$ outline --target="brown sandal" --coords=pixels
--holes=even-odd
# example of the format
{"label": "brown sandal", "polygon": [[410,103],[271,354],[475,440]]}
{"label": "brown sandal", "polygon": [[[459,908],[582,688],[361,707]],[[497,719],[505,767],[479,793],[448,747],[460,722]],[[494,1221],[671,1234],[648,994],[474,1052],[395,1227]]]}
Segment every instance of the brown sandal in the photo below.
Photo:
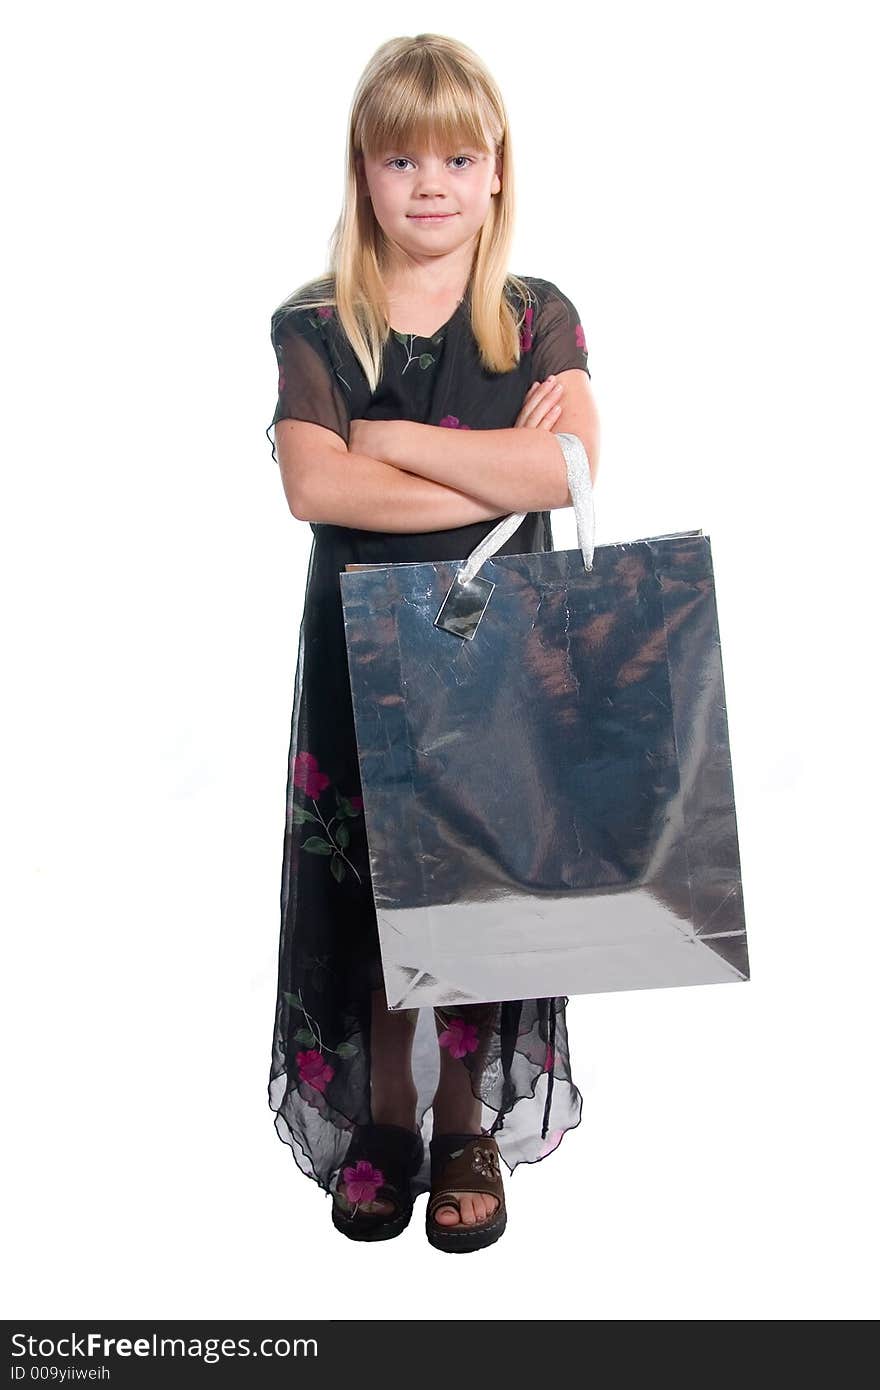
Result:
{"label": "brown sandal", "polygon": [[[426,1236],[431,1245],[446,1252],[466,1252],[483,1248],[497,1241],[505,1230],[507,1215],[496,1139],[488,1135],[443,1134],[431,1139],[431,1188],[426,1215]],[[484,1221],[465,1224],[461,1219],[461,1204],[456,1194],[461,1192],[483,1193],[497,1198],[498,1206]],[[449,1226],[438,1224],[434,1218],[436,1210],[444,1204],[458,1208],[460,1220],[457,1224]]]}

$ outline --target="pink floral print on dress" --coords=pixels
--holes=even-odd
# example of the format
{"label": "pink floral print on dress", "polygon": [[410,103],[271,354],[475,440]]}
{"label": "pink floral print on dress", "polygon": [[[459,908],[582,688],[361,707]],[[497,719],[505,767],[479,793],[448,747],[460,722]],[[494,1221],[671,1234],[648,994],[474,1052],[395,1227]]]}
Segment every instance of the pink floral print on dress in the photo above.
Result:
{"label": "pink floral print on dress", "polygon": [[533,345],[533,334],[532,330],[534,310],[532,305],[529,305],[525,311],[523,324],[520,331],[520,348],[521,352],[530,351]]}
{"label": "pink floral print on dress", "polygon": [[350,1165],[342,1169],[346,1196],[350,1203],[370,1202],[375,1199],[379,1188],[385,1183],[384,1173],[367,1159],[361,1159],[354,1166]]}
{"label": "pink floral print on dress", "polygon": [[[308,751],[297,752],[293,761],[292,776],[294,786],[313,799],[314,813],[299,804],[294,805],[292,815],[295,826],[311,822],[321,826],[325,832],[323,836],[316,833],[303,840],[302,849],[310,853],[329,856],[331,874],[339,883],[345,875],[347,865],[360,883],[361,876],[345,852],[350,842],[348,821],[361,815],[363,810],[362,795],[346,797],[335,789],[337,809],[329,823],[318,805],[318,798],[332,784],[329,776],[320,769],[317,758]],[[340,822],[334,830],[335,821]]]}
{"label": "pink floral print on dress", "polygon": [[439,426],[444,427],[462,429],[470,429],[470,426],[460,422],[459,418],[453,415],[448,415],[439,420]]}
{"label": "pink floral print on dress", "polygon": [[325,1060],[319,1050],[315,1049],[296,1053],[296,1061],[300,1078],[306,1084],[323,1093],[328,1083],[335,1074],[333,1069]]}
{"label": "pink floral print on dress", "polygon": [[298,753],[294,759],[293,772],[294,785],[305,791],[308,796],[317,797],[330,783],[330,778],[320,770],[317,759],[311,753],[303,751]]}
{"label": "pink floral print on dress", "polygon": [[479,1045],[479,1030],[475,1024],[469,1023],[459,1017],[453,1017],[447,1026],[438,1036],[439,1046],[447,1048],[452,1056],[456,1058],[461,1058],[472,1052],[476,1051]]}

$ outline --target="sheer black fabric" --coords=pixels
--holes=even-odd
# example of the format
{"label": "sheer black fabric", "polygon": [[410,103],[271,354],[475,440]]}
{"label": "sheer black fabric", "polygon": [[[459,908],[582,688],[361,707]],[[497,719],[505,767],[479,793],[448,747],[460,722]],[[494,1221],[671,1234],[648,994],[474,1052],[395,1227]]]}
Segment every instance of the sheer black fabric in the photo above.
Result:
{"label": "sheer black fabric", "polygon": [[[290,739],[282,872],[278,986],[268,1097],[280,1138],[290,1146],[300,1169],[330,1192],[356,1125],[370,1120],[371,992],[382,985],[378,933],[369,870],[339,582],[346,564],[464,559],[497,522],[492,520],[450,530],[402,535],[312,523],[313,538],[300,629]],[[469,321],[470,291],[451,317],[431,338],[393,332],[386,347],[381,383],[373,394],[332,308],[279,310],[272,316],[271,335],[279,367],[278,404],[266,435],[283,418],[306,420],[332,430],[348,442],[351,419],[406,419],[452,428],[512,428],[531,382],[573,367],[589,372],[583,329],[575,305],[550,281],[521,276],[530,290],[521,332],[521,361],[511,373],[489,374],[481,365]],[[413,1190],[428,1191],[431,1104],[439,1072],[439,1045],[468,1068],[472,1093],[483,1103],[482,1129],[493,1134],[508,1169],[545,1158],[580,1121],[583,1099],[572,1078],[565,1013],[568,1000],[564,996],[419,1012],[412,1063],[426,1158]],[[498,553],[517,554],[554,549],[549,512],[530,513]],[[446,1024],[439,1040],[433,1014]]]}

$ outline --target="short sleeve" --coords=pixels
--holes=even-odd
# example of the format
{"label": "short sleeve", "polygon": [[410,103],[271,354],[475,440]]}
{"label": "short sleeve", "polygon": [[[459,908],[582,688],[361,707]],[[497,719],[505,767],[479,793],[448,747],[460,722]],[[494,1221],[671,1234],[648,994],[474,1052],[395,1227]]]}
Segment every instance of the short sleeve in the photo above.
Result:
{"label": "short sleeve", "polygon": [[345,391],[324,337],[320,317],[322,309],[282,308],[273,313],[270,334],[278,369],[277,403],[273,419],[266,432],[272,446],[272,457],[277,462],[273,433],[275,424],[282,419],[297,419],[320,425],[339,434],[348,445],[351,416]]}
{"label": "short sleeve", "polygon": [[583,328],[578,311],[570,299],[552,282],[542,281],[535,288],[538,301],[532,332],[532,381],[543,381],[551,374],[556,374],[569,369],[583,369],[591,380],[588,362],[588,352]]}

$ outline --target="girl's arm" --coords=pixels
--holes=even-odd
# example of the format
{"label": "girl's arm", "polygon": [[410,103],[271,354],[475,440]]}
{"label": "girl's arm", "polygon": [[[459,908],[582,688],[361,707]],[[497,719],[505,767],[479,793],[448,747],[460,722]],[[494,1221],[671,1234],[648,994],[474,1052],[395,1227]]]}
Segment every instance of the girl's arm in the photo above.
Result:
{"label": "girl's arm", "polygon": [[292,514],[300,520],[385,532],[419,533],[451,529],[500,516],[499,510],[455,488],[417,476],[367,455],[349,451],[341,438],[328,429],[305,422],[282,419],[275,428],[284,487]]}
{"label": "girl's arm", "polygon": [[[490,515],[554,509],[571,506],[564,455],[550,432],[544,429],[514,428],[483,430],[464,430],[401,420],[385,421],[353,420],[350,445],[398,469],[451,487],[464,489],[493,509]],[[587,375],[578,368],[560,372],[555,380],[561,384],[560,412],[553,422],[553,432],[571,432],[581,437],[590,463],[592,480],[596,481],[599,439],[598,415]]]}

